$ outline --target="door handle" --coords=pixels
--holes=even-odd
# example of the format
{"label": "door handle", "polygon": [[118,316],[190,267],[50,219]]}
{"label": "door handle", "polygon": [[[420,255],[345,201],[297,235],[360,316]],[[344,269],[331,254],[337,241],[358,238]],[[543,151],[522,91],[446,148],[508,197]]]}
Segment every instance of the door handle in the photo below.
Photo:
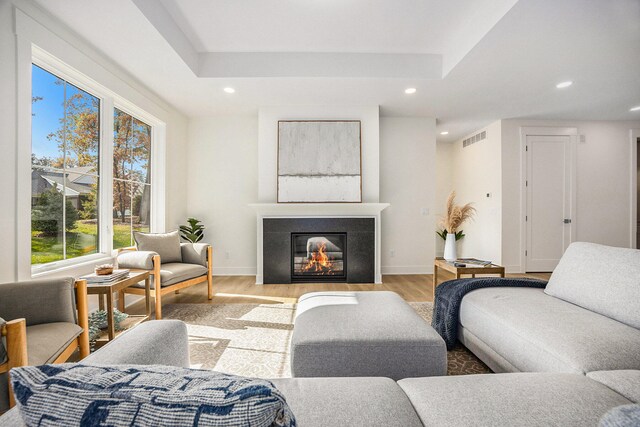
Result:
{"label": "door handle", "polygon": [[572,222],[571,219],[569,219],[565,218],[563,221],[564,224],[570,224]]}

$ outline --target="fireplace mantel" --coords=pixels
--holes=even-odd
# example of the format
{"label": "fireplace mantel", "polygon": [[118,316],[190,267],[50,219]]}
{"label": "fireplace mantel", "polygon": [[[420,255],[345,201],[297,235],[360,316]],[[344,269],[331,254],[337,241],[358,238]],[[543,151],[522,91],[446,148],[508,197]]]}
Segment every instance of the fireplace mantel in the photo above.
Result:
{"label": "fireplace mantel", "polygon": [[310,217],[329,216],[374,216],[379,215],[381,211],[390,206],[390,203],[258,203],[248,205],[257,211],[258,215],[271,217],[282,216],[288,217],[293,216],[306,216]]}
{"label": "fireplace mantel", "polygon": [[381,212],[391,204],[387,203],[257,203],[248,205],[257,212],[257,265],[256,284],[263,285],[263,218],[307,218],[330,217],[354,217],[375,218],[375,284],[382,284],[381,265]]}

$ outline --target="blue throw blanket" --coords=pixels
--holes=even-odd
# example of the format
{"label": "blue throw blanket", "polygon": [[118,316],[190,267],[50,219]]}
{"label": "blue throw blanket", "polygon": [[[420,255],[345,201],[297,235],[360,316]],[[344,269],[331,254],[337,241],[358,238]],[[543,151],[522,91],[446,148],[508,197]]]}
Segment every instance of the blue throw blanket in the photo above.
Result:
{"label": "blue throw blanket", "polygon": [[458,324],[460,307],[463,297],[468,293],[477,289],[492,287],[518,287],[545,288],[547,283],[546,281],[531,279],[517,278],[519,279],[505,278],[468,278],[453,280],[440,284],[436,289],[432,322],[432,326],[441,336],[444,340],[448,350],[453,349],[457,342]]}

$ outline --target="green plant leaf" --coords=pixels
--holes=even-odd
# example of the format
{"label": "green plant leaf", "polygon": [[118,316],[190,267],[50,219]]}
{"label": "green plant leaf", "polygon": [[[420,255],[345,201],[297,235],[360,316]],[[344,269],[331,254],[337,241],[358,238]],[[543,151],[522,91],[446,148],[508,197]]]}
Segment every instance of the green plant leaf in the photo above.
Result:
{"label": "green plant leaf", "polygon": [[187,219],[188,225],[180,225],[179,228],[182,238],[192,243],[198,242],[202,240],[204,235],[204,231],[205,227],[200,223],[201,221],[195,218],[191,217]]}

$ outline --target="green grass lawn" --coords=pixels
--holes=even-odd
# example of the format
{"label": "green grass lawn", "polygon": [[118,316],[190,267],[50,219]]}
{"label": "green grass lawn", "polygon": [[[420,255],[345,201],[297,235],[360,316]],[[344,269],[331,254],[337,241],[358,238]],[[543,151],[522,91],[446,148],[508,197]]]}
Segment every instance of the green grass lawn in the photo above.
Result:
{"label": "green grass lawn", "polygon": [[[67,232],[67,259],[81,256],[96,253],[98,249],[97,244],[97,227],[95,221],[83,221],[81,220],[76,222],[76,227],[72,230]],[[32,265],[46,263],[61,260],[63,259],[62,236],[46,236],[42,235],[38,232],[33,231],[31,241],[31,259]],[[113,223],[114,232],[113,243],[114,248],[126,247],[131,245],[130,232],[130,223]],[[147,226],[134,225],[134,230],[147,231]]]}

